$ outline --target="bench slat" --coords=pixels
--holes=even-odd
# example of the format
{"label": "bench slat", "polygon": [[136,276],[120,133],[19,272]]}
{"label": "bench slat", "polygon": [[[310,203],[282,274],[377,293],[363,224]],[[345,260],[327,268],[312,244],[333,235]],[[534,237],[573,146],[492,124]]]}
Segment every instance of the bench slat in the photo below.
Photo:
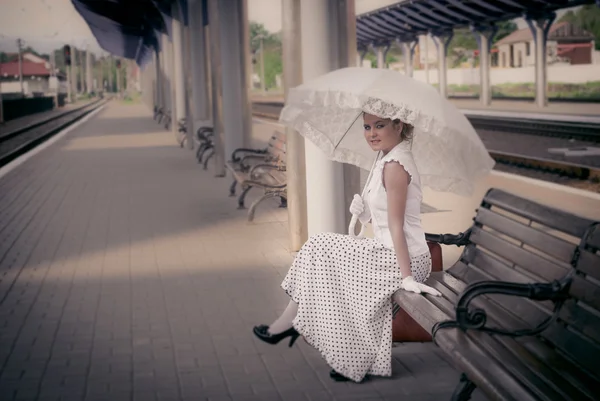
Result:
{"label": "bench slat", "polygon": [[555,371],[575,386],[589,393],[593,394],[596,389],[600,387],[600,381],[585,371],[582,371],[578,365],[564,356],[556,352],[557,351],[546,343],[540,341],[538,337],[522,337],[516,340],[533,355],[547,366],[551,367]]}
{"label": "bench slat", "polygon": [[[550,348],[542,343],[537,337],[533,338],[526,337],[515,340],[510,337],[496,336],[496,339],[505,345],[507,349],[523,353],[526,348],[532,355],[520,355],[523,357],[527,356],[531,364],[542,369],[546,374],[564,378],[566,382],[562,383],[567,393],[575,391],[581,387],[587,388],[588,393],[596,386],[596,381],[588,376],[580,374],[576,365],[558,355]],[[457,296],[466,288],[466,284],[458,280],[447,273],[436,273],[431,276],[427,283],[441,292],[447,302],[436,302],[439,298],[428,296],[428,300],[438,307],[449,316],[454,316],[454,309],[450,304],[455,303]],[[490,327],[504,327],[510,330],[515,330],[530,326],[523,320],[511,314],[505,309],[484,297],[476,298],[473,302],[473,307],[484,308],[487,312]],[[464,269],[469,269],[459,261],[453,268],[462,265]],[[522,340],[525,344],[519,345]],[[469,335],[474,331],[468,331]],[[556,373],[552,374],[549,369]],[[404,302],[412,302],[408,300]]]}
{"label": "bench slat", "polygon": [[504,258],[517,265],[521,268],[533,274],[533,277],[538,277],[543,280],[537,281],[550,281],[564,277],[568,273],[567,266],[558,265],[524,249],[496,236],[489,232],[484,231],[478,227],[474,227],[470,237],[470,241]]}
{"label": "bench slat", "polygon": [[529,245],[547,254],[557,258],[565,262],[570,263],[573,253],[577,246],[554,236],[518,222],[507,217],[496,213],[488,208],[480,208],[475,220],[477,222]]}
{"label": "bench slat", "polygon": [[591,342],[581,335],[572,331],[567,329],[562,323],[554,323],[543,332],[544,337],[549,340],[566,355],[574,361],[578,365],[582,366],[591,374],[598,372],[598,362],[600,359],[600,346]]}
{"label": "bench slat", "polygon": [[577,265],[577,269],[582,272],[600,281],[600,255],[594,254],[588,251],[584,250],[580,253],[580,257]]}
{"label": "bench slat", "polygon": [[589,394],[583,393],[579,386],[580,382],[573,383],[566,379],[561,368],[557,370],[539,360],[511,337],[491,336],[481,332],[471,331],[466,334],[486,350],[506,369],[521,381],[528,383],[528,387],[536,389],[538,396],[553,400],[559,399],[564,400],[580,400],[589,398]]}
{"label": "bench slat", "polygon": [[464,333],[457,329],[445,329],[439,331],[436,337],[436,344],[450,356],[453,363],[458,370],[465,372],[468,376],[480,389],[484,389],[489,399],[503,400],[536,401],[540,401],[540,398],[526,390],[523,386],[521,382],[508,372],[498,363],[491,363],[489,354],[486,352]]}
{"label": "bench slat", "polygon": [[569,234],[581,238],[593,221],[564,211],[540,204],[530,200],[522,198],[499,189],[493,188],[485,196],[482,203],[486,203],[498,207],[515,214],[528,219]]}
{"label": "bench slat", "polygon": [[581,306],[574,300],[569,300],[563,305],[559,314],[559,318],[568,323],[572,329],[580,332],[585,336],[589,337],[597,343],[600,343],[600,315],[593,313]]}
{"label": "bench slat", "polygon": [[425,297],[422,295],[409,292],[402,290],[398,290],[393,296],[394,301],[420,325],[428,332],[431,332],[432,327],[436,322],[449,319],[450,317],[435,306]]}
{"label": "bench slat", "polygon": [[589,305],[598,312],[600,311],[600,287],[594,283],[580,276],[576,276],[573,280],[569,293],[575,298],[584,302]]}
{"label": "bench slat", "polygon": [[588,239],[587,244],[592,247],[596,249],[597,251],[600,250],[600,224],[597,224],[591,233],[589,238]]}

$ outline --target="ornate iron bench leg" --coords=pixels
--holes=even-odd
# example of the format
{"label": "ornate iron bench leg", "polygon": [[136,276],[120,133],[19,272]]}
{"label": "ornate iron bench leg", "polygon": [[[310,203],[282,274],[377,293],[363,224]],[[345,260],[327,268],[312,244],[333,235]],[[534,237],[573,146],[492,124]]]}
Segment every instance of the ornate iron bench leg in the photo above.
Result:
{"label": "ornate iron bench leg", "polygon": [[253,186],[248,186],[244,188],[238,199],[238,209],[245,209],[245,197],[252,187]]}
{"label": "ornate iron bench leg", "polygon": [[267,192],[262,196],[258,199],[253,202],[249,209],[248,214],[248,222],[252,222],[254,218],[255,212],[256,207],[263,201],[267,199],[279,196],[277,193],[273,192]]}
{"label": "ornate iron bench leg", "polygon": [[475,390],[476,386],[464,373],[461,375],[459,383],[455,389],[451,398],[451,401],[466,401],[470,400],[472,392]]}
{"label": "ornate iron bench leg", "polygon": [[208,169],[208,163],[212,156],[215,154],[214,149],[212,149],[211,153],[209,153],[206,159],[205,158],[203,169],[206,170]]}
{"label": "ornate iron bench leg", "polygon": [[234,179],[230,187],[229,194],[230,198],[231,197],[235,196],[236,191],[237,181],[238,180]]}
{"label": "ornate iron bench leg", "polygon": [[202,153],[203,153],[206,146],[204,143],[200,145],[199,146],[196,152],[196,156],[198,163],[202,163]]}

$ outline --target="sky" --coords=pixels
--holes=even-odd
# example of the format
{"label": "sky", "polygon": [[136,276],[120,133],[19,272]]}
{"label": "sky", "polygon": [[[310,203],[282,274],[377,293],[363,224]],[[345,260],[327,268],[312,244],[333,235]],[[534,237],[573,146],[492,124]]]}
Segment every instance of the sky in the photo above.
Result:
{"label": "sky", "polygon": [[[81,48],[88,46],[92,52],[102,52],[87,25],[74,8],[70,0],[0,0],[0,51],[17,51],[16,39],[20,37],[25,40],[25,46],[29,45],[41,52],[48,52],[66,43],[70,43]],[[281,30],[281,0],[248,0],[248,7],[249,19],[263,24],[268,31],[275,32]],[[397,0],[355,0],[356,13],[359,14],[400,2]],[[521,20],[517,22],[520,28],[526,27],[525,21]]]}

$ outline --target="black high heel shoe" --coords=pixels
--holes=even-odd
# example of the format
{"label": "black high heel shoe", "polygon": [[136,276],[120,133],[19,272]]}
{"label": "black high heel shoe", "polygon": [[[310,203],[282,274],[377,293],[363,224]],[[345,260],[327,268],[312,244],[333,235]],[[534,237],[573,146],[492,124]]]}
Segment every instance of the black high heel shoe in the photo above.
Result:
{"label": "black high heel shoe", "polygon": [[273,335],[268,332],[269,326],[265,325],[261,325],[253,327],[253,333],[261,340],[267,343],[272,344],[276,344],[285,338],[290,337],[289,347],[292,347],[294,343],[300,335],[293,327],[285,331],[278,334]]}
{"label": "black high heel shoe", "polygon": [[345,382],[350,381],[350,379],[344,376],[333,369],[332,369],[329,374],[331,379],[338,382]]}
{"label": "black high heel shoe", "polygon": [[[343,382],[352,381],[348,377],[344,376],[333,369],[331,369],[330,374],[330,378],[335,381],[339,382]],[[369,379],[369,375],[366,375],[360,383],[361,383]]]}

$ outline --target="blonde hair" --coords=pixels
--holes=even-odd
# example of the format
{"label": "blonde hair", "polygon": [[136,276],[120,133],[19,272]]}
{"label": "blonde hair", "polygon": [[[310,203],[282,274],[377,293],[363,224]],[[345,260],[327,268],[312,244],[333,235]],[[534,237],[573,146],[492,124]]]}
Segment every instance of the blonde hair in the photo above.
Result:
{"label": "blonde hair", "polygon": [[400,119],[396,119],[391,122],[395,125],[393,126],[397,126],[400,124],[404,125],[402,126],[401,137],[402,141],[408,141],[412,139],[413,132],[414,128],[413,126],[407,123],[402,122]]}

